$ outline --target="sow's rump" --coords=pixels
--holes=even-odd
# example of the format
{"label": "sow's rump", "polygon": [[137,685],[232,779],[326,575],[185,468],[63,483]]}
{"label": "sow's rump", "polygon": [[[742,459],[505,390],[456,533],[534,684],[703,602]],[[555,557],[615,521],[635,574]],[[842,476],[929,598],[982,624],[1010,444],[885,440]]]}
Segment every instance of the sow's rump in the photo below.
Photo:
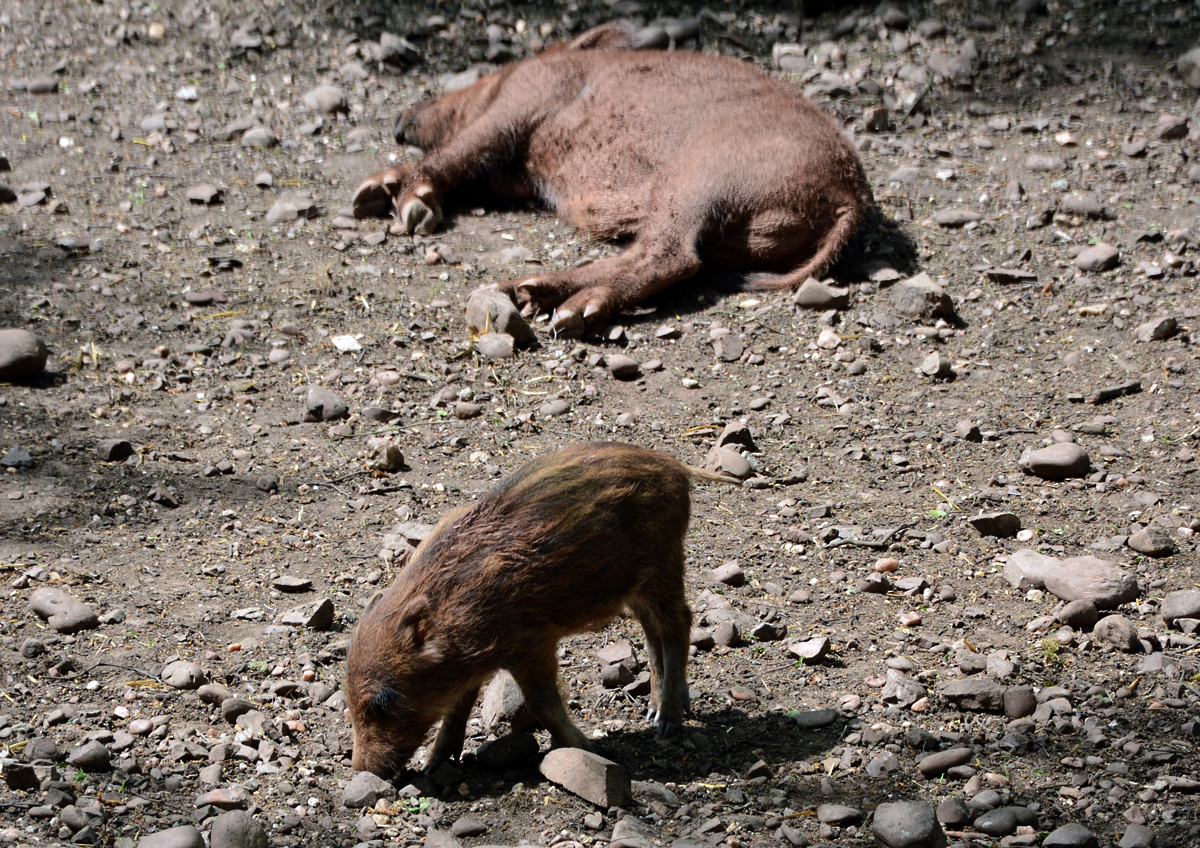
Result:
{"label": "sow's rump", "polygon": [[735,59],[692,52],[633,52],[636,28],[617,21],[589,31],[568,44],[502,68],[469,87],[428,100],[408,110],[396,123],[396,138],[427,150],[421,162],[394,167],[369,177],[358,188],[353,201],[358,217],[394,211],[408,232],[432,233],[443,220],[442,204],[460,190],[503,199],[537,198],[591,236],[629,239],[625,252],[587,265],[498,284],[518,304],[553,313],[553,328],[570,334],[603,325],[616,314],[674,283],[693,277],[704,266],[736,274],[751,291],[794,288],[827,270],[857,229],[871,198],[860,160],[833,120],[793,87]]}

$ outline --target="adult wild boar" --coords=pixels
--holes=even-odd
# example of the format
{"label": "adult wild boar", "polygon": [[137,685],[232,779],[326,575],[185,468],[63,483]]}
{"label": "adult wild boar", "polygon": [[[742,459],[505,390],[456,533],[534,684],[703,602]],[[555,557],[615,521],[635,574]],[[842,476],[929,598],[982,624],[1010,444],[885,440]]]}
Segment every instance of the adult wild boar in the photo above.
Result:
{"label": "adult wild boar", "polygon": [[592,29],[567,44],[505,67],[466,88],[422,102],[402,114],[394,129],[397,140],[417,145],[428,151],[423,161],[394,167],[367,178],[356,190],[353,207],[360,218],[394,211],[408,232],[432,233],[443,220],[442,204],[461,188],[506,199],[538,199],[591,236],[629,239],[625,252],[583,266],[497,284],[519,304],[553,311],[552,327],[568,335],[602,325],[620,311],[708,266],[740,277],[742,288],[764,291],[793,288],[826,271],[854,233],[872,199],[860,161],[833,121],[795,88],[735,59],[687,52],[634,52],[637,29],[624,21]]}

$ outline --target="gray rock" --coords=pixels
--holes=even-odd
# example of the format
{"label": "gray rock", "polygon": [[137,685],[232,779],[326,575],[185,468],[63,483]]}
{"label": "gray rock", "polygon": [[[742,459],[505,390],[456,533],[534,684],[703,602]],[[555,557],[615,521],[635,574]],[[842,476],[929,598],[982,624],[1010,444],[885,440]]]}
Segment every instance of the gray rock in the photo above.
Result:
{"label": "gray rock", "polygon": [[19,446],[14,446],[7,451],[0,459],[0,467],[29,470],[35,467],[36,463],[31,453],[26,448]]}
{"label": "gray rock", "polygon": [[31,611],[45,620],[50,627],[57,632],[69,635],[99,627],[99,617],[91,607],[56,587],[45,587],[37,590],[30,596],[28,604]]}
{"label": "gray rock", "polygon": [[1003,575],[1013,587],[1023,592],[1032,588],[1045,589],[1060,599],[1068,602],[1083,599],[1092,601],[1099,610],[1113,609],[1138,597],[1139,589],[1136,579],[1111,562],[1090,556],[1075,557],[1061,560],[1041,554],[1031,549],[1022,549],[1010,555]]}
{"label": "gray rock", "polygon": [[306,422],[324,422],[337,420],[347,417],[349,413],[348,406],[340,396],[332,391],[320,385],[311,385],[308,390],[305,397],[305,409],[302,420]]}
{"label": "gray rock", "polygon": [[1158,318],[1141,324],[1135,329],[1135,336],[1141,342],[1162,341],[1175,334],[1178,325],[1176,318],[1167,316]]}
{"label": "gray rock", "polygon": [[717,359],[723,362],[735,362],[741,359],[744,352],[744,344],[738,336],[731,334],[719,337],[714,343],[714,349]]}
{"label": "gray rock", "polygon": [[871,831],[877,842],[886,848],[945,848],[946,836],[937,819],[935,809],[930,803],[922,801],[901,801],[879,804],[875,811]]}
{"label": "gray rock", "polygon": [[143,836],[137,841],[137,848],[206,848],[202,833],[193,826],[181,826]]}
{"label": "gray rock", "polygon": [[1055,613],[1055,618],[1060,622],[1077,630],[1083,630],[1093,627],[1099,619],[1099,613],[1097,607],[1090,599],[1079,599],[1070,602]]}
{"label": "gray rock", "polygon": [[333,624],[335,610],[333,604],[330,600],[322,598],[290,609],[279,616],[278,622],[282,624],[301,627],[314,630],[325,630]]}
{"label": "gray rock", "polygon": [[3,774],[6,785],[13,791],[21,792],[35,790],[40,787],[40,780],[34,767],[27,764],[8,761],[3,765]]}
{"label": "gray rock", "polygon": [[1156,835],[1154,831],[1144,825],[1130,824],[1118,844],[1118,848],[1154,848],[1156,841]]}
{"label": "gray rock", "polygon": [[954,304],[949,294],[926,273],[922,272],[916,276],[896,284],[891,290],[890,297],[893,307],[905,316],[925,318],[948,317],[954,315]]}
{"label": "gray rock", "polygon": [[1031,686],[1025,685],[1009,686],[1005,691],[1003,699],[1003,708],[1005,716],[1010,719],[1023,718],[1033,714],[1037,707],[1036,696]]}
{"label": "gray rock", "polygon": [[1005,538],[1013,537],[1019,532],[1022,526],[1021,519],[1015,514],[1011,512],[998,512],[994,513],[982,513],[968,519],[968,523],[982,536]]}
{"label": "gray rock", "polygon": [[0,382],[19,382],[36,376],[43,371],[48,358],[48,350],[44,342],[31,332],[23,329],[0,329]]}
{"label": "gray rock", "polygon": [[1020,468],[1027,473],[1046,479],[1061,479],[1081,477],[1086,475],[1090,467],[1090,460],[1085,450],[1077,444],[1068,442],[1061,442],[1041,449],[1027,448],[1019,460]]}
{"label": "gray rock", "polygon": [[632,800],[630,780],[622,768],[615,763],[591,752],[573,748],[560,748],[549,752],[543,759],[538,770],[549,780],[592,803],[605,808],[616,806],[627,807]]}
{"label": "gray rock", "polygon": [[733,448],[722,446],[714,446],[708,453],[704,466],[706,470],[723,473],[741,480],[747,479],[752,476],[754,472],[753,468],[743,454]]}
{"label": "gray rock", "polygon": [[273,147],[278,144],[278,139],[268,127],[257,125],[246,129],[241,135],[241,145],[244,147],[260,149],[268,149]]}
{"label": "gray rock", "polygon": [[817,820],[822,823],[837,826],[843,826],[857,824],[863,820],[863,813],[855,808],[840,804],[821,804],[817,806],[816,813]]}
{"label": "gray rock", "polygon": [[828,654],[831,649],[831,640],[825,636],[817,636],[804,641],[790,644],[787,647],[789,653],[802,660],[806,664],[818,662]]}
{"label": "gray rock", "polygon": [[521,690],[509,672],[501,670],[490,681],[483,694],[480,709],[484,732],[492,732],[503,723],[507,723],[514,733],[519,733],[531,728],[536,720],[526,704]]}
{"label": "gray rock", "polygon": [[937,818],[942,825],[958,830],[971,823],[971,814],[962,798],[955,796],[950,796],[939,803],[936,812]]}
{"label": "gray rock", "polygon": [[937,752],[922,758],[917,764],[918,771],[927,778],[934,778],[943,775],[948,769],[968,763],[974,757],[973,749],[960,747]]}
{"label": "gray rock", "polygon": [[131,443],[122,439],[103,439],[97,445],[97,459],[108,462],[121,462],[133,454],[134,449]]}
{"label": "gray rock", "polygon": [[899,670],[888,668],[886,675],[886,681],[881,692],[881,697],[884,703],[895,704],[904,707],[910,706],[919,699],[927,697],[928,693],[923,686],[910,678]]}
{"label": "gray rock", "polygon": [[186,196],[189,201],[195,204],[204,205],[214,205],[222,202],[224,193],[223,190],[211,184],[202,184],[190,187],[186,190]]}
{"label": "gray rock", "polygon": [[288,192],[283,195],[275,202],[267,213],[266,218],[267,223],[283,223],[316,217],[320,212],[314,199],[305,192]]}
{"label": "gray rock", "polygon": [[1176,60],[1176,70],[1183,81],[1191,88],[1200,89],[1200,46],[1185,53]]}
{"label": "gray rock", "polygon": [[480,820],[468,815],[458,818],[451,826],[450,833],[456,838],[468,838],[482,835],[487,832],[487,826]]}
{"label": "gray rock", "polygon": [[849,306],[849,290],[844,288],[838,288],[826,285],[810,277],[801,286],[792,297],[792,302],[800,307],[813,310],[844,309]]}
{"label": "gray rock", "polygon": [[621,380],[629,380],[634,379],[640,375],[640,366],[638,362],[630,357],[623,354],[607,354],[605,358],[605,364],[614,377]]}
{"label": "gray rock", "polygon": [[1115,247],[1104,242],[1100,242],[1083,249],[1076,257],[1074,263],[1079,269],[1089,273],[1097,273],[1109,270],[1117,266],[1120,258],[1120,251]]}
{"label": "gray rock", "polygon": [[176,660],[167,664],[162,670],[160,677],[163,683],[173,688],[183,690],[195,690],[207,682],[207,677],[202,667],[197,663],[181,660]]}
{"label": "gray rock", "polygon": [[303,95],[303,103],[310,109],[321,114],[335,114],[341,112],[348,112],[349,106],[344,92],[339,87],[328,85],[321,85],[310,90]]}
{"label": "gray rock", "polygon": [[934,222],[940,226],[947,228],[960,228],[969,223],[977,222],[985,218],[982,214],[969,210],[952,208],[942,210],[935,214],[933,218]]}
{"label": "gray rock", "polygon": [[466,306],[466,321],[468,330],[472,335],[480,336],[486,333],[502,333],[512,337],[516,344],[527,344],[533,341],[536,337],[533,329],[521,315],[518,309],[509,297],[495,288],[481,288],[474,291],[469,295]]}
{"label": "gray rock", "polygon": [[1200,590],[1191,589],[1172,592],[1166,595],[1162,601],[1160,613],[1164,621],[1168,626],[1172,626],[1180,619],[1200,619]]}
{"label": "gray rock", "polygon": [[973,825],[977,830],[994,837],[1001,837],[1013,834],[1019,826],[1028,826],[1035,827],[1038,822],[1037,813],[1025,807],[1013,806],[1004,806],[987,811],[974,820]]}
{"label": "gray rock", "polygon": [[1109,615],[1099,620],[1093,631],[1093,639],[1098,643],[1110,646],[1126,653],[1136,653],[1141,651],[1141,644],[1139,640],[1137,627],[1127,619],[1119,615]]}
{"label": "gray rock", "polygon": [[940,353],[934,352],[924,358],[920,366],[920,371],[925,375],[933,379],[946,380],[952,379],[955,375],[952,363],[946,356]]}
{"label": "gray rock", "polygon": [[514,733],[483,743],[477,750],[477,760],[482,767],[497,772],[508,770],[528,761],[537,755],[539,750],[536,737],[529,733]]}
{"label": "gray rock", "polygon": [[462,848],[461,844],[451,833],[434,828],[430,828],[423,843],[423,848]]}
{"label": "gray rock", "polygon": [[372,807],[381,799],[391,799],[396,797],[396,790],[391,783],[370,772],[360,771],[355,773],[343,791],[342,802],[344,807],[357,810],[366,807]]}
{"label": "gray rock", "polygon": [[1042,842],[1042,848],[1099,848],[1100,844],[1098,838],[1089,830],[1081,824],[1072,822],[1051,832]]}
{"label": "gray rock", "polygon": [[110,752],[101,742],[93,740],[86,743],[75,750],[66,758],[66,762],[70,765],[90,772],[108,770],[110,762]]}
{"label": "gray rock", "polygon": [[477,337],[474,342],[476,351],[486,359],[511,359],[515,354],[515,341],[514,337],[505,333],[489,332]]}
{"label": "gray rock", "polygon": [[826,726],[837,720],[840,714],[836,710],[830,709],[821,709],[802,712],[794,716],[793,720],[802,729],[814,729]]}
{"label": "gray rock", "polygon": [[731,561],[723,564],[710,572],[710,577],[714,582],[736,587],[744,584],[746,579],[744,571],[737,562]]}
{"label": "gray rock", "polygon": [[950,681],[939,690],[949,702],[965,710],[995,712],[1003,712],[1005,688],[991,679],[978,677]]}
{"label": "gray rock", "polygon": [[210,836],[210,848],[268,848],[269,842],[268,836],[262,825],[248,812],[239,810],[222,813],[213,820]]}
{"label": "gray rock", "polygon": [[1153,557],[1163,557],[1173,555],[1176,551],[1176,544],[1173,536],[1164,528],[1157,526],[1149,526],[1129,536],[1126,544],[1136,552]]}
{"label": "gray rock", "polygon": [[1099,196],[1093,193],[1081,193],[1079,194],[1069,194],[1061,198],[1059,202],[1059,208],[1066,213],[1094,220],[1109,220],[1115,217],[1111,210],[1105,206]]}
{"label": "gray rock", "polygon": [[1025,161],[1025,167],[1029,170],[1035,172],[1046,172],[1061,171],[1067,169],[1067,164],[1065,160],[1060,157],[1050,155],[1038,154],[1030,154]]}

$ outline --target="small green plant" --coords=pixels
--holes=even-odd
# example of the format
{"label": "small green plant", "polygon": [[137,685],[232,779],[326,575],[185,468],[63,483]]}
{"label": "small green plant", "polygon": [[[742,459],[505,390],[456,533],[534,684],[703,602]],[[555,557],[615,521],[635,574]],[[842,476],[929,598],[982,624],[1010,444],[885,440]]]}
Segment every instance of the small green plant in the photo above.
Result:
{"label": "small green plant", "polygon": [[1061,649],[1060,643],[1050,637],[1041,642],[1043,664],[1048,665],[1053,665],[1061,661],[1059,656]]}
{"label": "small green plant", "polygon": [[136,205],[142,205],[145,201],[145,195],[148,184],[146,180],[139,180],[135,189],[130,192],[130,201]]}
{"label": "small green plant", "polygon": [[934,518],[942,518],[946,517],[947,513],[945,510],[939,508],[929,509],[929,515]]}
{"label": "small green plant", "polygon": [[430,807],[430,799],[426,797],[422,797],[418,799],[406,799],[405,806],[408,812],[415,814],[425,812]]}
{"label": "small green plant", "polygon": [[72,779],[74,783],[81,784],[85,783],[87,779],[86,772],[82,768],[78,768],[76,772]]}

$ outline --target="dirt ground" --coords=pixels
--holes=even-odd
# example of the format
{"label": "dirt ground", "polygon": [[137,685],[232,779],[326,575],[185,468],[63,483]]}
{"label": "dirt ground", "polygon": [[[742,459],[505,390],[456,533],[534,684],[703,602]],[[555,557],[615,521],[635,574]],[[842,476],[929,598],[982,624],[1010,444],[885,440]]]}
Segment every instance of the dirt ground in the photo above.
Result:
{"label": "dirt ground", "polygon": [[[951,844],[1023,845],[1076,821],[1109,847],[1143,823],[1163,848],[1200,845],[1198,643],[1159,616],[1163,596],[1199,586],[1196,378],[1197,92],[1181,82],[1172,61],[1197,43],[1200,9],[1161,2],[935,3],[847,6],[801,22],[791,5],[713,4],[700,18],[702,48],[777,67],[841,120],[859,147],[879,208],[834,273],[851,305],[831,315],[799,308],[789,295],[751,296],[698,283],[681,285],[582,341],[550,337],[506,360],[476,352],[463,322],[465,299],[477,286],[612,253],[538,208],[459,208],[431,238],[390,235],[387,220],[343,220],[356,183],[407,152],[390,138],[395,115],[454,72],[516,56],[615,15],[696,17],[700,9],[627,3],[529,7],[497,2],[394,4],[13,2],[0,9],[1,146],[19,202],[0,204],[0,327],[32,329],[52,350],[42,378],[0,388],[0,452],[19,446],[0,484],[0,762],[5,774],[40,750],[33,787],[0,786],[0,844],[129,844],[154,831],[193,823],[204,832],[223,808],[247,808],[276,845],[416,844],[457,823],[462,844],[606,844],[625,815],[624,844],[872,844],[869,814],[883,801],[979,797],[1034,810],[1038,824],[1010,836],[946,825]],[[563,644],[562,675],[575,720],[636,783],[628,810],[599,809],[541,777],[535,761],[489,772],[472,752],[508,728],[472,720],[463,763],[430,779],[409,772],[371,815],[343,806],[351,739],[337,691],[356,614],[400,564],[389,552],[533,457],[580,439],[620,440],[658,449],[698,466],[731,421],[748,428],[757,478],[750,488],[699,484],[694,499],[687,583],[698,626],[713,630],[734,611],[743,639],[697,651],[689,667],[694,713],[678,739],[661,741],[643,719],[645,696],[602,684],[599,647],[642,638],[632,619]],[[1138,631],[1127,651],[1043,620],[1060,606],[1051,592],[1015,590],[1003,576],[1007,556],[1026,547],[1054,557],[1100,556],[1137,577],[1139,595],[1118,610]],[[1037,722],[955,704],[940,690],[976,670],[1007,686],[1064,687],[1067,706]],[[159,680],[167,662],[186,660],[266,717],[258,727],[234,726],[217,706]],[[1022,473],[1022,452],[1072,437],[1091,457],[1088,476],[1057,481]],[[32,593],[56,586],[96,610],[100,626],[66,636],[27,608]],[[902,315],[890,296],[898,281],[922,272],[943,283],[954,310],[940,318]],[[305,393],[318,384],[347,401],[348,419],[305,422]],[[922,776],[915,763],[937,749],[969,748],[969,760],[948,775]],[[1014,512],[1021,537],[983,536],[968,520],[981,512]],[[329,625],[282,624],[281,614],[326,598],[334,609]],[[1126,545],[1144,527],[1165,529],[1175,553],[1149,557]],[[313,217],[270,221],[269,209],[290,192],[306,192]],[[1076,253],[1100,242],[1120,249],[1115,268],[1082,271]],[[347,109],[320,115],[303,98],[321,83],[339,87]],[[928,697],[885,703],[889,671],[923,685]],[[89,740],[101,743],[112,762],[84,768],[66,760]],[[604,358],[621,352],[643,366],[634,379],[615,379]],[[789,646],[825,636],[832,650],[805,664]],[[398,65],[377,59],[382,32],[405,37]],[[376,471],[381,436],[403,452],[403,466]],[[278,143],[252,147],[232,124],[265,126]],[[895,586],[883,594],[861,583],[879,564]],[[1142,342],[1145,324],[1172,317],[1174,331]],[[712,571],[735,561],[743,584],[717,583]],[[714,343],[737,337],[745,352],[725,362]],[[802,728],[805,714],[837,710],[829,724]],[[839,818],[816,807],[836,802],[862,813]],[[864,123],[882,103],[887,122]]]}

